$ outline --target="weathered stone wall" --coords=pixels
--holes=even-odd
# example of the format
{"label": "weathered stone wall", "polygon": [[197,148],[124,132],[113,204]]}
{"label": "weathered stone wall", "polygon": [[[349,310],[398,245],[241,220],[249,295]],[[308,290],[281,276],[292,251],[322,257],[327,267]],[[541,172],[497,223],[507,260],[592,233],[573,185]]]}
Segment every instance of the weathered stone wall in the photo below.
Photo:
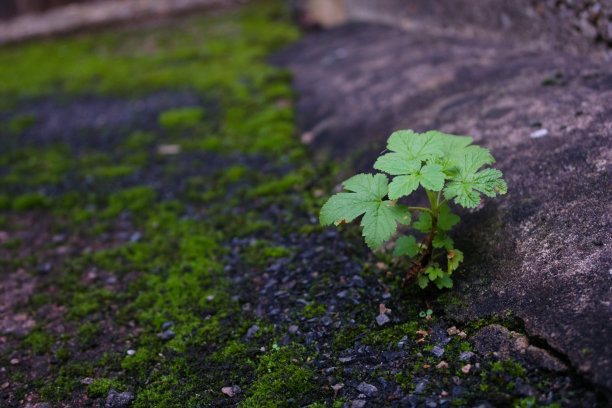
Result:
{"label": "weathered stone wall", "polygon": [[[416,30],[427,28],[429,32],[433,28],[443,31],[450,29],[474,36],[487,31],[500,38],[508,35],[530,41],[544,41],[548,46],[580,53],[592,48],[609,49],[612,45],[612,1],[608,0],[461,0],[331,0],[324,6],[320,0],[295,0],[292,2],[300,7],[308,23],[319,22],[326,27],[349,21],[376,22]],[[335,7],[329,7],[329,3],[334,3]]]}

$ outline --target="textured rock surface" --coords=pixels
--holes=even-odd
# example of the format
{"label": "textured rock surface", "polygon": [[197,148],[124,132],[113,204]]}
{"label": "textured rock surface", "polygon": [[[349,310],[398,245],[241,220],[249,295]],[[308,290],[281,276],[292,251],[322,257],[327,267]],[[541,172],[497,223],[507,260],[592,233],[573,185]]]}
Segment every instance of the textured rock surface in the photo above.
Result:
{"label": "textured rock surface", "polygon": [[[463,212],[460,230],[454,233],[458,248],[464,250],[467,259],[453,293],[461,307],[448,305],[451,316],[466,320],[508,310],[524,321],[529,336],[537,336],[568,359],[573,367],[600,385],[612,389],[611,303],[612,263],[612,217],[610,172],[612,165],[612,68],[586,56],[579,57],[538,48],[509,37],[504,41],[495,40],[495,36],[468,37],[435,30],[414,32],[367,24],[352,24],[313,35],[276,57],[276,61],[289,67],[295,75],[295,86],[299,94],[300,125],[315,148],[341,159],[356,155],[356,168],[369,170],[392,129],[410,128],[420,131],[436,129],[449,133],[471,135],[477,143],[491,149],[508,181],[509,195],[483,204],[472,212]],[[530,135],[541,128],[548,131],[545,136],[533,139]]]}
{"label": "textured rock surface", "polygon": [[518,333],[511,331],[500,325],[492,324],[480,330],[471,340],[478,352],[484,355],[490,353],[499,360],[504,360],[510,358],[519,362],[551,371],[562,372],[568,368],[561,361],[542,349],[530,344],[526,337]]}

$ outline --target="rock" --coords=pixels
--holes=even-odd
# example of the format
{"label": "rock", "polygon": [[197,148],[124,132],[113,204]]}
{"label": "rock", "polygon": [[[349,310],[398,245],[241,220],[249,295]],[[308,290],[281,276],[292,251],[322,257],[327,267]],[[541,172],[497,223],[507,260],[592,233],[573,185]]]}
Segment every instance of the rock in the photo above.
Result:
{"label": "rock", "polygon": [[535,131],[530,134],[530,137],[534,139],[543,137],[547,135],[548,135],[549,131],[546,129],[540,129],[536,131]]}
{"label": "rock", "polygon": [[472,338],[472,342],[477,351],[484,355],[490,352],[499,360],[504,360],[510,358],[520,363],[555,372],[563,372],[568,369],[561,361],[544,350],[530,344],[525,336],[516,332],[510,331],[501,325],[493,324],[483,328]]}
{"label": "rock", "polygon": [[238,394],[240,394],[242,391],[240,387],[236,385],[232,386],[227,386],[222,388],[221,391],[224,394],[231,398]]}
{"label": "rock", "polygon": [[[303,131],[320,130],[326,136],[314,138],[311,147],[330,152],[330,157],[348,157],[359,146],[376,146],[356,157],[352,167],[368,173],[392,130],[409,128],[425,131],[434,127],[471,136],[492,152],[508,183],[508,194],[494,199],[484,198],[479,207],[461,212],[461,222],[454,231],[457,248],[475,248],[462,266],[471,272],[458,280],[448,294],[458,301],[443,305],[445,313],[458,323],[511,311],[524,322],[527,334],[540,338],[566,357],[587,379],[612,390],[612,333],[610,301],[612,246],[610,208],[612,193],[610,187],[612,118],[612,75],[602,67],[599,57],[586,54],[578,58],[549,46],[536,52],[521,45],[507,47],[492,35],[477,43],[458,34],[451,45],[440,32],[423,30],[420,36],[391,27],[364,23],[355,23],[318,33],[316,40],[305,38],[272,59],[292,71],[295,89],[302,95],[296,105],[298,119]],[[559,86],[541,86],[543,79],[557,72],[572,74],[560,92]],[[539,24],[519,25],[534,18],[521,19],[505,10],[514,25],[511,33],[523,35]],[[323,67],[320,60],[333,53],[340,43],[349,57]],[[540,120],[550,132],[545,137],[531,138],[531,121]],[[483,23],[500,22],[498,13],[494,19],[482,19]],[[587,356],[581,352],[584,348],[592,350]],[[451,23],[456,16],[446,15]],[[567,24],[555,24],[559,30]],[[349,68],[354,75],[345,75]]]}
{"label": "rock", "polygon": [[387,323],[390,322],[390,318],[385,314],[380,314],[376,317],[376,321],[379,326],[382,326]]}
{"label": "rock", "polygon": [[417,383],[414,390],[415,393],[418,394],[422,393],[426,389],[427,385],[427,381],[425,380]]}
{"label": "rock", "polygon": [[167,321],[163,323],[161,327],[162,330],[166,330],[173,326],[174,324],[174,322],[172,321]]}
{"label": "rock", "polygon": [[465,374],[468,374],[470,371],[472,367],[472,365],[471,364],[467,364],[461,367],[461,371]]}
{"label": "rock", "polygon": [[175,332],[171,330],[166,330],[162,332],[160,337],[161,337],[162,340],[167,341],[173,339],[175,336]]}
{"label": "rock", "polygon": [[441,358],[445,351],[444,348],[437,345],[432,348],[431,353],[435,355],[436,357]]}
{"label": "rock", "polygon": [[356,287],[363,288],[365,285],[365,283],[362,277],[358,275],[353,275],[349,282],[351,282],[353,286],[358,286]]}
{"label": "rock", "polygon": [[441,361],[440,363],[436,365],[436,368],[439,369],[448,369],[449,365],[445,361]]}
{"label": "rock", "polygon": [[288,329],[289,333],[293,334],[297,333],[297,332],[299,329],[300,328],[296,325],[290,325]]}
{"label": "rock", "polygon": [[246,335],[245,336],[246,339],[250,339],[254,337],[255,333],[256,333],[259,331],[260,327],[257,325],[252,325],[247,331]]}
{"label": "rock", "polygon": [[20,362],[20,360],[16,358],[14,358],[10,360],[10,364],[13,365],[18,365]]}
{"label": "rock", "polygon": [[362,393],[369,397],[373,397],[377,395],[378,394],[378,390],[376,386],[363,382],[362,382],[358,385],[357,390]]}
{"label": "rock", "polygon": [[366,401],[362,399],[357,399],[359,400],[353,400],[351,404],[351,408],[361,408],[365,407],[366,403]]}
{"label": "rock", "polygon": [[448,335],[450,336],[455,335],[459,333],[459,330],[454,326],[453,326],[447,329],[447,331]]}
{"label": "rock", "polygon": [[327,316],[324,316],[320,321],[321,324],[326,327],[332,324],[334,320]]}
{"label": "rock", "polygon": [[37,271],[37,273],[42,274],[46,274],[52,271],[53,267],[53,265],[49,262],[47,262],[43,264],[38,266]]}
{"label": "rock", "polygon": [[464,351],[466,352],[461,352],[459,356],[459,359],[462,360],[470,361],[471,358],[474,357],[475,354],[473,352],[469,351]]}
{"label": "rock", "polygon": [[126,353],[128,356],[132,356],[136,354],[136,350],[130,349],[126,351]]}
{"label": "rock", "polygon": [[125,392],[119,393],[111,388],[106,398],[104,408],[125,408],[129,407],[131,403],[135,398],[133,394],[129,392]]}

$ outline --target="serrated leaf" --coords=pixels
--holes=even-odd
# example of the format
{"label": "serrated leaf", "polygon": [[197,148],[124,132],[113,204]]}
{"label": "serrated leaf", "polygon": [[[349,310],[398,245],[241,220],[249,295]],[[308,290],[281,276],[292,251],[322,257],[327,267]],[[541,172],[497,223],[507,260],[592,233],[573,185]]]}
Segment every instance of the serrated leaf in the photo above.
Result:
{"label": "serrated leaf", "polygon": [[413,228],[415,228],[420,231],[424,233],[430,232],[432,227],[432,219],[430,214],[426,212],[421,212],[417,221],[413,223]]}
{"label": "serrated leaf", "polygon": [[444,154],[442,140],[438,138],[436,134],[419,134],[411,130],[401,130],[393,133],[388,139],[387,148],[393,152],[402,153],[409,160],[414,160],[425,161],[430,158]]}
{"label": "serrated leaf", "polygon": [[437,278],[434,282],[438,288],[438,289],[449,288],[449,289],[453,287],[453,282],[449,275],[445,273],[444,272],[442,276]]}
{"label": "serrated leaf", "polygon": [[457,249],[450,249],[448,255],[447,254],[448,264],[448,272],[449,274],[456,270],[461,262],[463,262],[464,257],[463,252]]}
{"label": "serrated leaf", "polygon": [[446,231],[450,230],[455,225],[460,221],[460,217],[457,215],[450,212],[450,207],[444,204],[440,208],[438,216],[438,227],[443,230]]}
{"label": "serrated leaf", "polygon": [[419,187],[419,181],[416,175],[405,175],[403,176],[396,176],[390,184],[389,187],[389,198],[394,199],[411,194],[415,190]]}
{"label": "serrated leaf", "polygon": [[507,185],[502,178],[502,172],[496,169],[485,169],[473,174],[467,174],[457,177],[448,183],[444,191],[444,195],[446,199],[453,199],[456,203],[468,208],[475,208],[480,202],[480,192],[490,197],[495,197],[496,194],[505,194],[507,190]]}
{"label": "serrated leaf", "polygon": [[391,175],[411,174],[417,171],[421,168],[421,160],[417,159],[411,159],[408,155],[401,153],[393,152],[381,156],[377,159],[373,167],[376,169],[383,171]]}
{"label": "serrated leaf", "polygon": [[410,215],[405,206],[399,205],[392,201],[382,200],[388,194],[388,178],[382,174],[359,174],[343,182],[343,186],[350,191],[336,194],[325,203],[320,212],[320,220],[323,225],[327,225],[344,221],[349,222],[362,215],[363,217],[361,223],[365,240],[369,247],[375,250],[396,231],[398,222],[405,224],[410,223]]}
{"label": "serrated leaf", "polygon": [[429,283],[429,279],[427,275],[421,274],[419,274],[417,280],[417,282],[420,288],[423,289],[427,287]]}
{"label": "serrated leaf", "polygon": [[431,215],[428,214],[430,213],[423,212],[419,214],[419,219],[412,224],[412,227],[417,229],[423,233],[432,231],[431,230]]}
{"label": "serrated leaf", "polygon": [[446,232],[440,229],[438,229],[438,231],[432,242],[434,248],[441,248],[452,249],[454,243],[452,239],[446,235]]}
{"label": "serrated leaf", "polygon": [[416,237],[412,236],[403,236],[396,240],[396,245],[392,256],[400,256],[407,255],[412,258],[416,256],[420,250],[419,246],[416,242]]}
{"label": "serrated leaf", "polygon": [[366,244],[372,249],[377,249],[396,232],[398,222],[405,223],[406,219],[408,213],[392,201],[382,201],[375,210],[369,211],[365,213],[362,219],[361,225],[363,229],[362,235],[364,236]]}
{"label": "serrated leaf", "polygon": [[418,173],[418,179],[420,184],[425,188],[432,191],[439,191],[443,188],[444,184],[445,175],[442,171],[442,166],[438,164],[428,164],[423,166]]}
{"label": "serrated leaf", "polygon": [[342,184],[346,190],[357,192],[369,193],[378,198],[382,198],[388,193],[388,178],[383,174],[358,174],[346,180]]}
{"label": "serrated leaf", "polygon": [[442,269],[435,267],[430,266],[426,269],[425,273],[429,276],[429,280],[434,281],[440,277],[444,276],[444,271]]}

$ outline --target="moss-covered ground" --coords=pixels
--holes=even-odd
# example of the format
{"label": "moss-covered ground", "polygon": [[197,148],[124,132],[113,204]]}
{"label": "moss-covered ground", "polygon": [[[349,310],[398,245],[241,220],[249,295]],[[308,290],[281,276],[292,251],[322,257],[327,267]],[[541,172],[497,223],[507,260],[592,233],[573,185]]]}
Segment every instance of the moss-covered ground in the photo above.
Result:
{"label": "moss-covered ground", "polygon": [[[370,405],[476,406],[480,403],[522,407],[575,405],[595,399],[573,378],[478,355],[470,372],[458,355],[473,350],[469,341],[446,331],[453,324],[444,320],[434,294],[402,288],[393,270],[401,268],[385,252],[369,254],[354,228],[346,227],[342,233],[318,227],[318,209],[344,170],[325,162],[314,163],[296,135],[289,73],[265,63],[267,55],[300,36],[283,7],[276,2],[257,2],[252,5],[214,15],[184,18],[157,25],[33,42],[0,48],[0,271],[3,283],[0,294],[0,406],[102,406],[110,390],[132,393],[134,407],[277,406],[360,406],[365,391]],[[375,321],[383,302],[392,320],[380,328]],[[469,337],[487,322],[478,321],[461,328]],[[438,358],[432,351],[441,344],[445,354]],[[360,383],[375,385],[376,392],[364,390]],[[431,307],[434,313],[426,318],[419,313]]]}

